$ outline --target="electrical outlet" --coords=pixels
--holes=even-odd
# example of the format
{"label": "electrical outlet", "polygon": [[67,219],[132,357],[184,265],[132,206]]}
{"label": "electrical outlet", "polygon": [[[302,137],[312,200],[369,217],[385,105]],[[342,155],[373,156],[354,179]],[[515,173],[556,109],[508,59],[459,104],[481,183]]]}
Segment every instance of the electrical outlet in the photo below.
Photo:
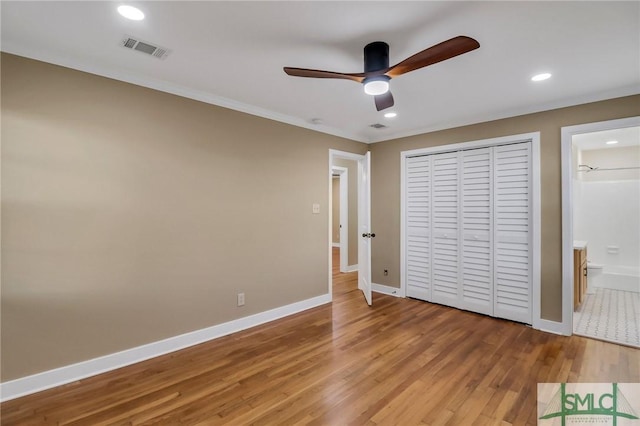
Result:
{"label": "electrical outlet", "polygon": [[388,276],[388,269],[384,269],[384,276]]}
{"label": "electrical outlet", "polygon": [[243,293],[238,293],[237,296],[237,306],[244,306],[245,304],[245,294]]}

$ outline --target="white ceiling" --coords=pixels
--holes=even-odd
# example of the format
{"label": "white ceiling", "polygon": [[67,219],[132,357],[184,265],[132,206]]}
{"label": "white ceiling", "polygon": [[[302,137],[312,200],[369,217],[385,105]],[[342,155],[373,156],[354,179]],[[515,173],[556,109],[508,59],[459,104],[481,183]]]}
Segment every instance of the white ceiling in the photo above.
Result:
{"label": "white ceiling", "polygon": [[[571,142],[581,150],[608,149],[612,149],[633,146],[640,146],[640,127],[636,126],[610,130],[587,133],[574,135]],[[606,141],[618,141],[618,144],[607,145]]]}
{"label": "white ceiling", "polygon": [[[364,142],[372,142],[576,104],[640,93],[640,2],[454,2],[359,2],[188,2],[182,1],[128,2],[144,11],[147,19],[137,22],[124,19],[115,10],[122,2],[21,2],[1,1],[1,47],[3,51],[82,70]],[[348,72],[363,72],[363,46],[378,39],[389,43],[392,65],[421,50],[458,35],[476,38],[482,46],[474,51],[391,80],[397,118],[386,120],[360,85],[352,81],[289,77],[281,70],[285,66]],[[164,61],[120,46],[120,41],[126,34],[171,49],[170,55]],[[550,81],[531,83],[530,76],[544,71],[554,74]],[[377,131],[368,125],[381,122],[389,127]],[[312,124],[313,119],[322,119],[322,124]]]}

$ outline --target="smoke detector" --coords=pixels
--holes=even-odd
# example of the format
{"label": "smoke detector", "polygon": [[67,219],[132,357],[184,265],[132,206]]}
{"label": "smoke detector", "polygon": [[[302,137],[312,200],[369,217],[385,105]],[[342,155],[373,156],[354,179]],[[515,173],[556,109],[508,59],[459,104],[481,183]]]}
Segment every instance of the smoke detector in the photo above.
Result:
{"label": "smoke detector", "polygon": [[121,45],[126,48],[138,51],[152,56],[161,59],[165,59],[169,55],[170,51],[169,49],[159,46],[155,44],[140,40],[140,39],[128,36],[126,36],[121,40]]}

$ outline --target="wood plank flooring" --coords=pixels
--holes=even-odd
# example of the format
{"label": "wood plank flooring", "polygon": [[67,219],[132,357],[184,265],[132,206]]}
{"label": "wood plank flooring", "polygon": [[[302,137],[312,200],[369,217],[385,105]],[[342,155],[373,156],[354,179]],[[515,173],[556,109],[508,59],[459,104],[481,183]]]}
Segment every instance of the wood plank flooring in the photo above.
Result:
{"label": "wood plank flooring", "polygon": [[362,293],[356,289],[357,273],[342,274],[337,270],[338,258],[334,248],[334,302],[296,315],[138,364],[8,402],[0,405],[2,425],[106,425],[110,424],[265,425],[307,424],[312,425],[536,425],[536,387],[538,382],[640,382],[640,350],[575,336],[563,337],[537,331],[523,325],[414,300],[374,294],[373,307],[366,306]]}

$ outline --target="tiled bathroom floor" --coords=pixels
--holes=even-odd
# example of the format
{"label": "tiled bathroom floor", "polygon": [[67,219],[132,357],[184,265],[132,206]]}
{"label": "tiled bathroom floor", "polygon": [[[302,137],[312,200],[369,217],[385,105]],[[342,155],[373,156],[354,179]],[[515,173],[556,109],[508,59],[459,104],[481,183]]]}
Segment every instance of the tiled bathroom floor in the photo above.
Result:
{"label": "tiled bathroom floor", "polygon": [[636,347],[640,347],[640,293],[599,288],[595,288],[595,293],[587,294],[585,299],[574,315],[573,322],[575,334]]}

